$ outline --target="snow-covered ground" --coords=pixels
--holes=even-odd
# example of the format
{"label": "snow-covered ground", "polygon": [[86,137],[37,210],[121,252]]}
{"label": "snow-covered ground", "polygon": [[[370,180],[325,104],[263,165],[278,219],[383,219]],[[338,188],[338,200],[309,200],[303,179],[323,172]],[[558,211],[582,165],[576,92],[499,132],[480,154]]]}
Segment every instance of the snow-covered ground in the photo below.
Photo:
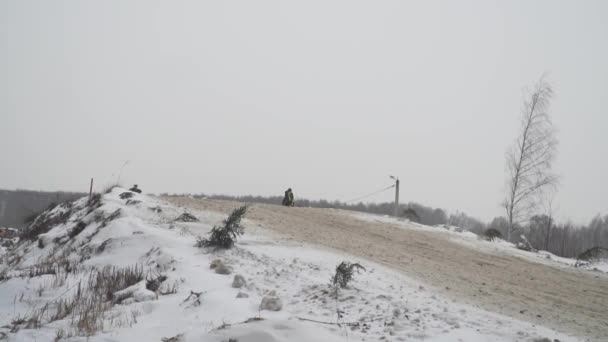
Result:
{"label": "snow-covered ground", "polygon": [[399,219],[386,215],[379,215],[363,213],[353,213],[354,216],[360,219],[372,222],[379,222],[392,224],[404,229],[410,229],[438,233],[447,234],[451,241],[458,243],[471,248],[490,253],[510,255],[515,256],[531,261],[548,265],[566,267],[577,267],[583,269],[608,273],[608,261],[602,261],[589,263],[579,262],[575,259],[560,257],[549,252],[540,250],[536,252],[522,250],[517,248],[515,244],[498,238],[494,241],[488,241],[481,238],[476,234],[459,227],[447,225],[429,226],[420,224],[403,219]]}
{"label": "snow-covered ground", "polygon": [[[453,302],[440,296],[413,279],[367,260],[323,250],[294,241],[288,242],[268,232],[257,222],[244,220],[245,234],[232,249],[215,251],[194,247],[196,236],[204,236],[225,217],[211,212],[192,212],[201,222],[173,222],[183,211],[154,197],[135,194],[131,199],[120,199],[124,189],[117,188],[102,197],[102,206],[90,208],[86,199],[79,200],[72,207],[68,221],[60,224],[30,243],[25,243],[3,255],[0,273],[4,279],[0,283],[0,336],[5,336],[10,341],[40,341],[67,340],[112,341],[211,341],[267,342],[280,341],[533,341],[544,338],[572,341],[582,340],[522,321]],[[109,295],[103,310],[96,306],[99,317],[92,320],[100,328],[92,337],[81,336],[91,332],[91,320],[83,319],[83,313],[75,309],[67,315],[56,315],[58,309],[74,298],[83,298],[94,279],[90,276],[107,265],[115,266],[115,270],[128,267],[140,267],[148,279],[167,276],[156,291],[147,290],[145,280]],[[362,264],[367,270],[356,275],[350,286],[340,291],[338,297],[333,296],[329,284],[336,265],[345,260]],[[260,304],[264,298],[280,302],[278,311],[262,310]],[[230,274],[219,274],[209,266],[219,259],[229,270]],[[54,274],[45,274],[44,264],[52,260],[60,264]],[[40,327],[28,328],[27,320],[37,313],[41,322]],[[238,274],[247,282],[240,288],[232,287]],[[409,224],[413,229],[438,229]],[[55,213],[67,212],[66,208],[58,207]]]}

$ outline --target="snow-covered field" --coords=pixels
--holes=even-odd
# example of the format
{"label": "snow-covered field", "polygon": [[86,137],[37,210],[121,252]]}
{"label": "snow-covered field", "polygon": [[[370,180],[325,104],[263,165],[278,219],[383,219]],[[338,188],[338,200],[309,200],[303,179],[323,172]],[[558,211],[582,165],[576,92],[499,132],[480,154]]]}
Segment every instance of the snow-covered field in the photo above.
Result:
{"label": "snow-covered field", "polygon": [[[256,221],[244,220],[245,234],[231,250],[214,251],[194,247],[196,236],[205,236],[213,226],[221,223],[223,216],[212,212],[192,212],[201,222],[173,222],[183,211],[156,198],[135,194],[131,199],[120,199],[124,189],[117,188],[103,197],[101,207],[89,207],[85,198],[72,205],[68,220],[34,240],[4,254],[0,268],[0,337],[12,341],[88,340],[93,341],[228,341],[250,342],[277,341],[534,341],[544,338],[572,341],[582,340],[522,321],[453,302],[405,275],[366,260],[282,239],[272,234]],[[144,279],[125,289],[108,294],[105,305],[71,306],[67,304],[84,297],[100,281],[92,275],[109,264],[117,270],[128,267],[141,269],[148,280],[166,276],[155,291],[148,290]],[[336,266],[343,260],[361,263],[367,270],[356,275],[350,286],[340,291],[338,297],[333,296],[329,284]],[[231,274],[219,274],[209,266],[219,258]],[[263,298],[274,302],[276,311],[261,309]],[[95,308],[96,317],[83,317],[82,307]],[[234,284],[238,274],[246,284]],[[67,212],[67,208],[58,207],[55,213]],[[415,229],[438,229],[421,226]]]}
{"label": "snow-covered field", "polygon": [[447,225],[428,226],[409,221],[405,219],[397,219],[391,216],[360,213],[353,213],[354,216],[360,219],[372,222],[379,222],[392,224],[401,228],[448,234],[451,241],[455,242],[474,249],[490,253],[515,256],[534,262],[541,263],[547,265],[565,267],[576,267],[588,270],[608,273],[608,262],[578,263],[576,259],[560,257],[549,252],[543,250],[535,252],[522,250],[517,248],[515,244],[498,238],[494,241],[488,241],[471,232],[459,227]]}

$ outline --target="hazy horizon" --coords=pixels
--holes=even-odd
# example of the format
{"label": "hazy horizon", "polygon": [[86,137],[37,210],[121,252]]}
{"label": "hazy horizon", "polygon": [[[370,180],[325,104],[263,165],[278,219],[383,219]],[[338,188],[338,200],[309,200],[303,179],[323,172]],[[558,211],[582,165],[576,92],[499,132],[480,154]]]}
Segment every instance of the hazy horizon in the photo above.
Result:
{"label": "hazy horizon", "polygon": [[[505,150],[517,137],[523,88],[533,85],[545,71],[556,92],[550,108],[559,141],[555,170],[561,180],[555,203],[557,218],[586,224],[596,214],[608,215],[608,185],[603,181],[608,169],[605,151],[608,144],[608,3],[600,1],[509,1],[390,1],[374,2],[348,1],[292,3],[276,2],[113,1],[95,2],[3,1],[0,7],[0,144],[4,147],[0,167],[0,188],[88,192],[89,178],[94,177],[97,189],[116,181],[124,162],[120,180],[126,187],[136,182],[145,192],[196,193],[239,195],[280,195],[290,186],[297,197],[346,201],[390,185],[389,174],[401,178],[401,202],[411,201],[489,220],[504,213]],[[393,200],[392,191],[368,199],[375,202]]]}

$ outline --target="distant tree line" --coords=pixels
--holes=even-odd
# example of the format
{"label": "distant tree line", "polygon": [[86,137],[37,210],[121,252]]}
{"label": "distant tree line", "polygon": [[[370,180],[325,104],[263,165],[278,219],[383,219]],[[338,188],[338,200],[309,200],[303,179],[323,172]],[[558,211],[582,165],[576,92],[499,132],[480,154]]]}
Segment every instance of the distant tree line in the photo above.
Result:
{"label": "distant tree line", "polygon": [[0,190],[0,227],[22,228],[27,224],[26,221],[35,216],[50,205],[60,203],[68,200],[72,200],[84,196],[84,193],[61,192],[51,192],[24,190]]}

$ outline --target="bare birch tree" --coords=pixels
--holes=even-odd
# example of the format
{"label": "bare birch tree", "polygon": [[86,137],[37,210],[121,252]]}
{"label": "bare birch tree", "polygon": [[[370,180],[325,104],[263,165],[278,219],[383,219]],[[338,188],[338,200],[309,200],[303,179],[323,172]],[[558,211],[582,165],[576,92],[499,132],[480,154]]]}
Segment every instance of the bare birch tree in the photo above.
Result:
{"label": "bare birch tree", "polygon": [[507,183],[505,200],[503,204],[506,211],[508,224],[507,231],[507,240],[511,240],[511,235],[515,227],[527,222],[534,213],[542,197],[543,191],[548,188],[554,188],[557,184],[557,177],[553,174],[551,169],[556,151],[557,141],[555,137],[555,131],[548,110],[550,100],[553,94],[550,84],[541,78],[531,91],[526,93],[522,110],[520,133],[513,145],[509,148],[506,154]]}

